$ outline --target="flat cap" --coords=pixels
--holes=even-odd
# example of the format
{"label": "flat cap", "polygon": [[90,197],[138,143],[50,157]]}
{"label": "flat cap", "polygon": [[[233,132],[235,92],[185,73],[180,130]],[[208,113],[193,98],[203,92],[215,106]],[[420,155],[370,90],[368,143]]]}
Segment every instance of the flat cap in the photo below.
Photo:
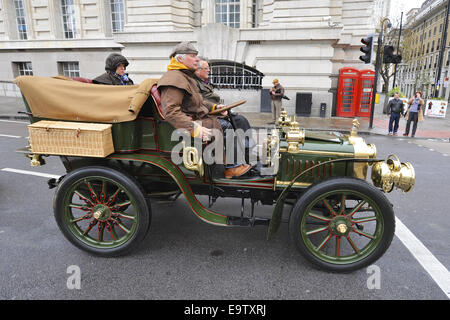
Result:
{"label": "flat cap", "polygon": [[169,57],[171,58],[173,57],[177,54],[187,54],[191,53],[198,54],[198,52],[194,45],[188,42],[181,42],[175,46],[172,52]]}

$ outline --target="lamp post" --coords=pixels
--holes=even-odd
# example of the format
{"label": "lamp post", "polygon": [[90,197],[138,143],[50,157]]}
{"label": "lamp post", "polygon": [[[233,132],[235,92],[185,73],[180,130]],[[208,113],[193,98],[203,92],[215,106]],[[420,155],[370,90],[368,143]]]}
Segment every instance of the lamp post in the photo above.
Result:
{"label": "lamp post", "polygon": [[[397,54],[399,54],[400,44],[401,37],[402,31],[403,13],[404,12],[401,12],[400,27],[398,39],[397,48]],[[396,64],[394,65],[395,69],[393,84],[393,89],[395,89],[396,82],[397,70],[398,64]]]}
{"label": "lamp post", "polygon": [[387,20],[388,21],[387,28],[391,28],[392,25],[389,19],[390,18],[384,18],[381,23],[381,29],[378,37],[377,50],[376,58],[375,71],[374,86],[372,95],[371,108],[369,127],[371,130],[373,127],[373,119],[374,115],[375,99],[377,91],[377,88],[378,76],[381,65],[381,49],[383,41],[383,39],[382,41],[383,35],[384,24]]}

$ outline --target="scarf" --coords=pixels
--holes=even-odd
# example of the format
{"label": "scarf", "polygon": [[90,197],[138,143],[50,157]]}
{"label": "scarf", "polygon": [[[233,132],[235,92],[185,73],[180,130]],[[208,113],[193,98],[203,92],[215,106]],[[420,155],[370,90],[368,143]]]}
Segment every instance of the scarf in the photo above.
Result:
{"label": "scarf", "polygon": [[121,76],[118,74],[114,72],[112,73],[114,77],[115,77],[121,81],[121,85],[126,85],[130,84],[130,80],[127,75],[128,74],[123,74],[125,75]]}
{"label": "scarf", "polygon": [[185,65],[178,61],[173,57],[172,57],[168,66],[167,65],[167,70],[180,70],[189,69]]}

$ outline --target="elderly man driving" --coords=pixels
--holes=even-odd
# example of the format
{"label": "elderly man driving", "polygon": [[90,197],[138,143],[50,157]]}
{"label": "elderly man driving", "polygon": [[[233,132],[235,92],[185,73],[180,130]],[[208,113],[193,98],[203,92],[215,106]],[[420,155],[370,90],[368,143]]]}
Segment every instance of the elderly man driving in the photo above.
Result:
{"label": "elderly man driving", "polygon": [[[178,129],[185,129],[189,131],[193,137],[201,137],[205,141],[210,140],[212,133],[212,129],[222,130],[216,116],[208,115],[209,111],[222,107],[222,106],[204,100],[198,89],[196,81],[194,79],[194,74],[198,67],[199,60],[198,56],[198,52],[192,44],[187,42],[182,42],[176,46],[170,56],[170,62],[167,68],[168,70],[158,82],[158,88],[161,93],[161,105],[167,121]],[[243,175],[251,169],[251,165],[243,164],[225,170],[225,177],[230,178]],[[196,122],[198,119],[201,125]]]}

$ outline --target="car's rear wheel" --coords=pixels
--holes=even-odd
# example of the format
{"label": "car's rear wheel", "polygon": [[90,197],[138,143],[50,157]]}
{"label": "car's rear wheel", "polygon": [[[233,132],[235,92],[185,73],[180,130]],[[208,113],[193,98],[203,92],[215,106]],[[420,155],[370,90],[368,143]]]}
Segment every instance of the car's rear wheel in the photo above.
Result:
{"label": "car's rear wheel", "polygon": [[145,237],[150,225],[151,215],[150,205],[141,188],[135,179],[120,171],[104,167],[87,167],[78,169],[68,174],[59,185],[54,198],[54,215],[60,229],[66,238],[77,247],[91,253],[103,256],[115,256],[128,253],[138,245]]}
{"label": "car's rear wheel", "polygon": [[333,178],[314,185],[305,192],[296,203],[291,214],[289,225],[290,235],[300,253],[310,262],[322,269],[334,272],[350,272],[362,268],[371,264],[381,257],[388,248],[394,236],[395,222],[394,214],[390,203],[382,192],[362,180],[351,178]]}

